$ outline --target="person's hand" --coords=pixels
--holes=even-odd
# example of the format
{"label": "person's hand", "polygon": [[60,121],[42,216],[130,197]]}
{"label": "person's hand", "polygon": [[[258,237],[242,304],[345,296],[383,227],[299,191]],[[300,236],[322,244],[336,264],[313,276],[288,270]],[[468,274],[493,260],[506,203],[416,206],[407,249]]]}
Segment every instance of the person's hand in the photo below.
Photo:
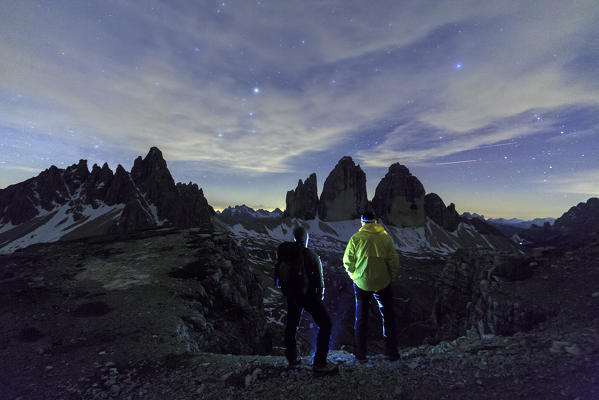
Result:
{"label": "person's hand", "polygon": [[279,278],[276,278],[275,281],[275,287],[277,288],[281,288],[280,283],[280,282]]}

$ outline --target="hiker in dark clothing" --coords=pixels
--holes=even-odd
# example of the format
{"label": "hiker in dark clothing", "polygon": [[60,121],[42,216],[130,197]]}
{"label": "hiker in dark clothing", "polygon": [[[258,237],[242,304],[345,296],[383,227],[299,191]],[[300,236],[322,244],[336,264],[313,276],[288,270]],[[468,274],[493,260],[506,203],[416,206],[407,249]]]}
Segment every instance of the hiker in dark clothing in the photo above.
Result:
{"label": "hiker in dark clothing", "polygon": [[327,357],[332,326],[331,320],[323,304],[324,294],[324,284],[321,261],[317,254],[307,248],[309,236],[306,230],[300,226],[293,231],[295,242],[284,242],[277,248],[277,262],[275,266],[275,286],[280,287],[287,300],[287,315],[285,335],[286,356],[290,367],[296,367],[301,361],[297,356],[296,333],[304,308],[310,313],[319,328],[313,365],[313,371],[317,374],[335,373],[338,369],[337,365],[327,363]]}

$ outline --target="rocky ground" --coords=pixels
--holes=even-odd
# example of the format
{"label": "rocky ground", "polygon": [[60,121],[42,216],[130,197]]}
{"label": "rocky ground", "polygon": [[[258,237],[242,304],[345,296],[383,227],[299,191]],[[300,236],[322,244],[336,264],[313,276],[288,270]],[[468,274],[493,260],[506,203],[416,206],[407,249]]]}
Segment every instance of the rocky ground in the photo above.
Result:
{"label": "rocky ground", "polygon": [[[348,346],[330,353],[330,359],[341,366],[337,376],[313,377],[309,353],[309,317],[304,319],[304,365],[290,371],[281,355],[276,322],[266,322],[273,313],[271,300],[280,309],[281,299],[269,288],[268,249],[255,247],[248,254],[234,248],[226,237],[195,231],[174,231],[126,240],[98,242],[82,241],[65,244],[41,245],[0,259],[0,350],[3,354],[0,375],[0,398],[15,399],[135,399],[325,399],[330,398],[385,399],[599,399],[599,247],[596,243],[568,252],[555,251],[535,258],[533,276],[517,281],[494,280],[490,294],[507,293],[522,304],[536,304],[544,310],[547,318],[527,331],[508,336],[485,334],[481,337],[475,329],[456,339],[411,347],[404,339],[400,361],[384,361],[373,344],[368,364],[355,363]],[[410,305],[417,290],[434,298],[434,276],[440,267],[406,263],[402,285],[412,281],[412,292],[404,293]],[[215,354],[230,348],[237,353],[258,353],[266,349],[268,336],[258,337],[267,325],[273,335],[270,355]],[[249,260],[258,282],[249,273],[236,282],[233,278]],[[208,255],[214,258],[199,270],[192,267]],[[228,286],[229,300],[223,304],[221,287]],[[248,311],[259,324],[242,321]],[[402,328],[406,338],[422,331]],[[252,293],[264,293],[264,307],[257,297],[252,300]],[[226,258],[232,260],[231,267],[222,268]],[[244,297],[242,286],[251,292]],[[219,315],[211,314],[210,309],[218,309]],[[263,315],[255,309],[267,308]]]}
{"label": "rocky ground", "polygon": [[394,362],[385,361],[381,356],[372,356],[367,364],[356,363],[351,355],[342,351],[333,351],[329,358],[339,364],[340,370],[337,375],[317,378],[311,374],[309,357],[303,357],[305,366],[289,371],[282,356],[236,356],[205,353],[181,355],[117,363],[110,361],[113,355],[98,355],[89,369],[68,377],[52,369],[46,369],[40,377],[50,389],[39,397],[25,396],[21,398],[108,399],[114,398],[131,399],[340,399],[348,398],[363,399],[596,399],[599,394],[597,384],[599,379],[598,330],[586,328],[573,334],[518,334],[512,337],[491,337],[483,340],[464,338],[434,346],[422,346],[403,351],[401,360]]}
{"label": "rocky ground", "polygon": [[91,238],[77,241],[36,245],[10,255],[0,255],[0,347],[2,362],[0,369],[1,397],[46,398],[60,397],[60,383],[78,375],[85,376],[95,373],[97,366],[110,362],[119,365],[134,360],[157,359],[174,354],[203,351],[224,352],[243,354],[268,352],[271,346],[266,331],[261,286],[247,267],[247,253],[237,246],[227,234],[197,230],[160,229],[121,236]]}

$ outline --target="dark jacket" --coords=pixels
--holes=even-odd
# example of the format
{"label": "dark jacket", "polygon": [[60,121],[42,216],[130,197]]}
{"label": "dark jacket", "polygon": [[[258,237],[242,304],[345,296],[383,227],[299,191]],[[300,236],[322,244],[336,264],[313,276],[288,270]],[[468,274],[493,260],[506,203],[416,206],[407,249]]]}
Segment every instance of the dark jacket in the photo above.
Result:
{"label": "dark jacket", "polygon": [[[315,252],[302,246],[296,242],[282,242],[277,249],[277,261],[275,265],[275,275],[274,277],[275,285],[278,286],[279,274],[279,267],[282,261],[288,261],[292,262],[303,256],[304,264],[304,270],[308,273],[309,279],[309,285],[307,295],[314,295],[320,298],[322,297],[324,290],[324,283],[322,265],[320,258]],[[291,293],[283,293],[287,296]],[[301,285],[300,281],[297,285]]]}

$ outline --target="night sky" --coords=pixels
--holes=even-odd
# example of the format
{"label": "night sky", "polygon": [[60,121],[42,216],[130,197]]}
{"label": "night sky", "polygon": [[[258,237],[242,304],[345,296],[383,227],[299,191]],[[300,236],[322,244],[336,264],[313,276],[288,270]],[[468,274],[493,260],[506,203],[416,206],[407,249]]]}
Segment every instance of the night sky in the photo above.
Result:
{"label": "night sky", "polygon": [[90,166],[107,161],[113,170],[119,162],[129,171],[137,155],[145,155],[151,146],[159,146],[176,181],[197,182],[215,209],[243,203],[256,208],[284,208],[285,192],[316,171],[320,190],[328,173],[342,156],[349,155],[366,171],[369,198],[390,164],[400,162],[422,181],[426,191],[438,193],[446,203],[455,202],[458,212],[477,212],[489,217],[557,217],[573,205],[599,194],[599,9],[598,0],[578,1],[292,1],[37,1],[3,0],[0,12],[0,188],[25,180],[53,164],[63,168],[84,158]]}

